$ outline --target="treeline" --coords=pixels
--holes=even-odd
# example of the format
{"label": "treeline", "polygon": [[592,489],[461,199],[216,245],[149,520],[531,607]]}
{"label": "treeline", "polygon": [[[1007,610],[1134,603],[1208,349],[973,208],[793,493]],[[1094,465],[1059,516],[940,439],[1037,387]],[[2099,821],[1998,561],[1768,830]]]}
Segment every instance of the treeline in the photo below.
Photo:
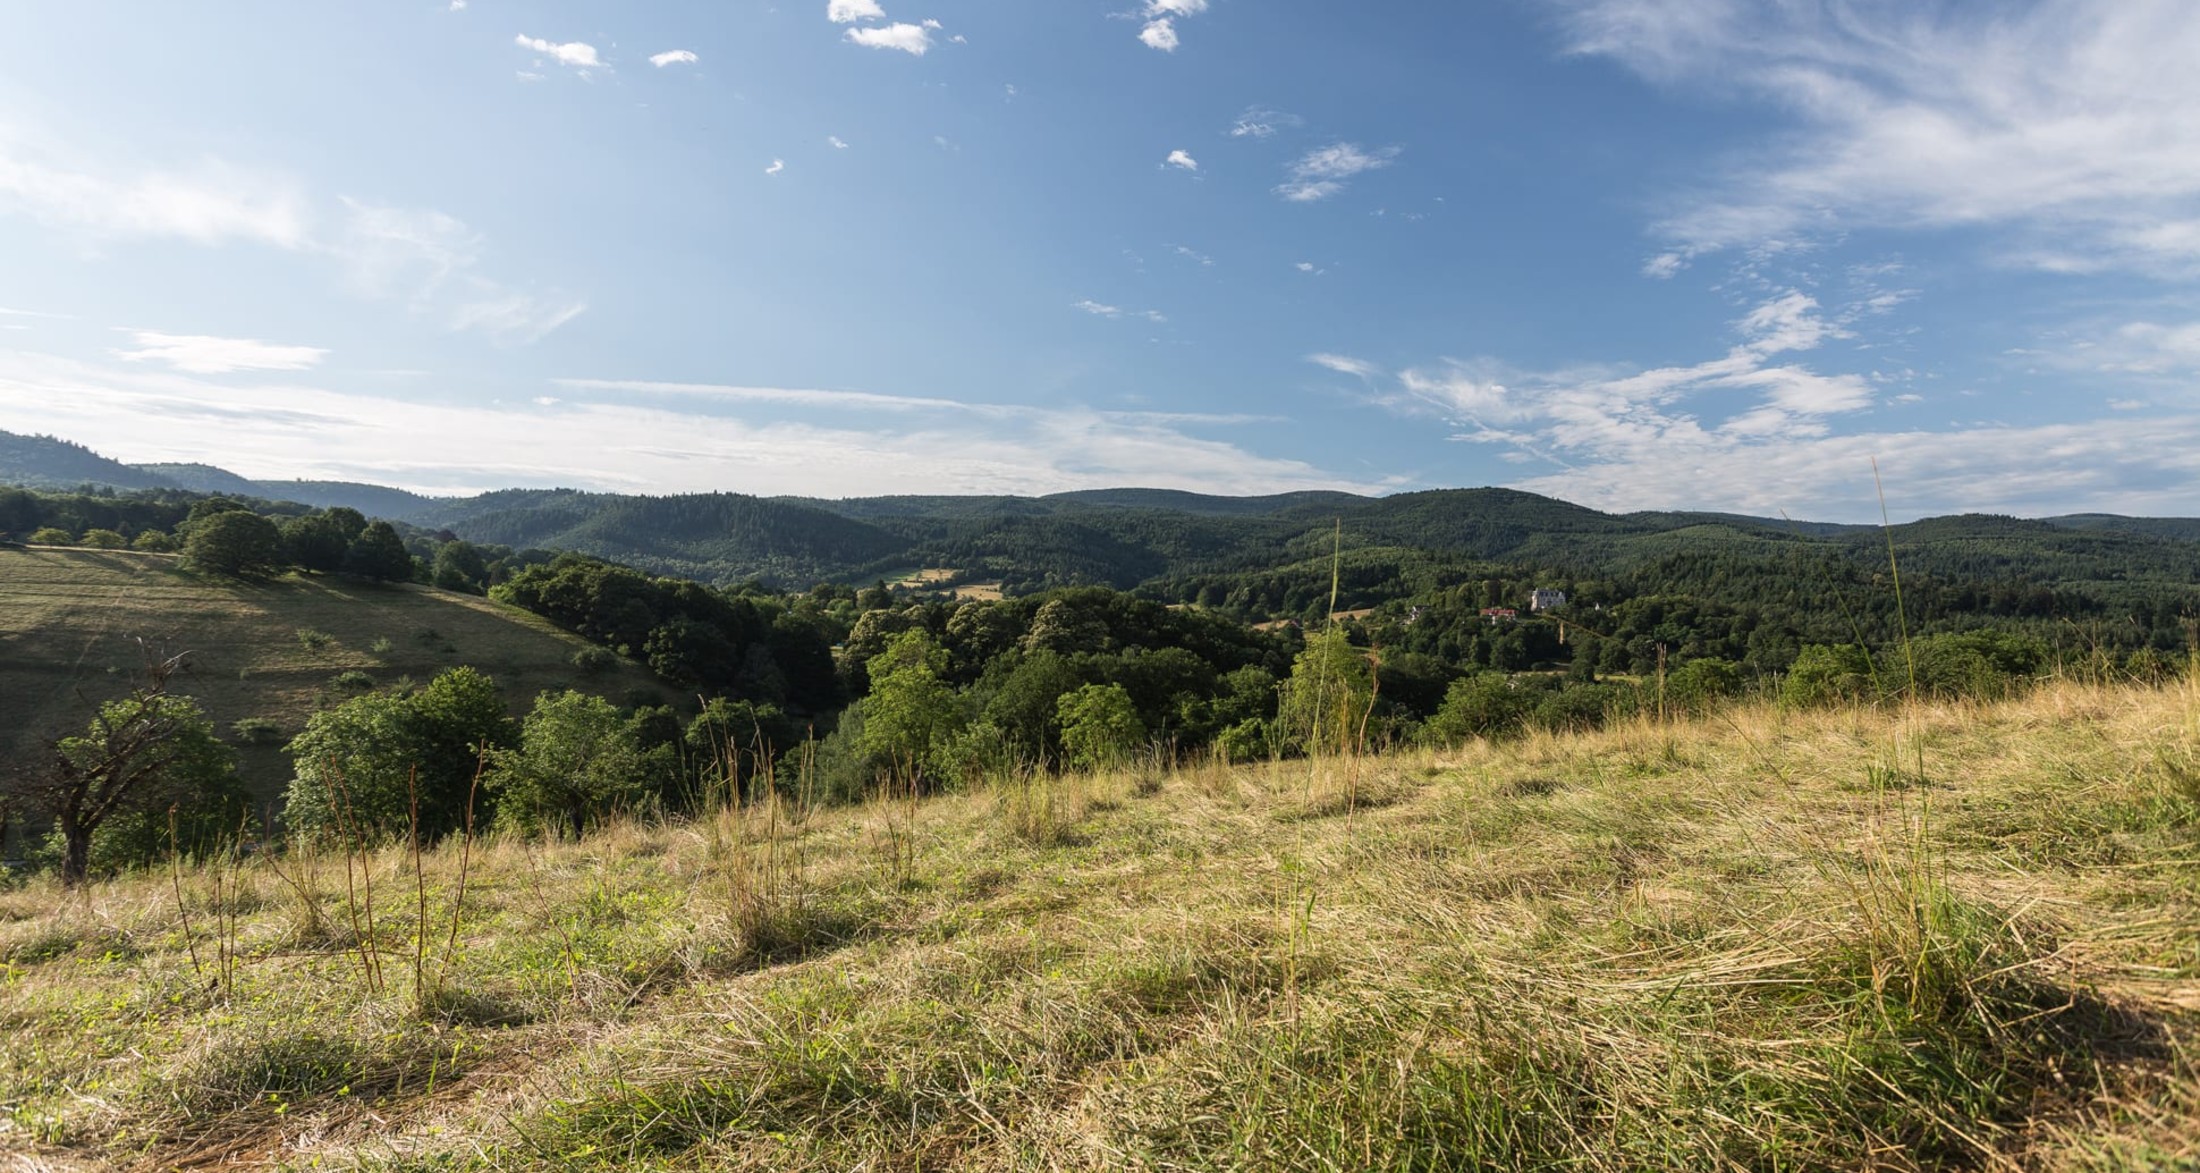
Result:
{"label": "treeline", "polygon": [[165,489],[113,492],[50,493],[0,487],[0,542],[183,555],[186,565],[205,572],[234,577],[266,577],[293,571],[346,574],[374,580],[417,583],[480,594],[528,566],[550,561],[554,553],[466,542],[448,531],[435,531],[368,517],[349,506],[318,510],[293,503]]}

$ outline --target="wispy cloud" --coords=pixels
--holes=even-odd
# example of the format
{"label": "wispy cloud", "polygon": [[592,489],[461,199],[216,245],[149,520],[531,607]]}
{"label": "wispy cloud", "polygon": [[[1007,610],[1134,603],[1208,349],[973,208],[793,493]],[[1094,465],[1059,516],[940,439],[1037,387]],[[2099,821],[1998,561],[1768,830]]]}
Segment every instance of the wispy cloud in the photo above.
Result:
{"label": "wispy cloud", "polygon": [[[1805,484],[1836,494],[1867,469],[1870,446],[1834,432],[1834,421],[1863,419],[1881,401],[1882,389],[1863,374],[1817,372],[1795,357],[1848,334],[1810,295],[1784,289],[1752,308],[1733,324],[1740,341],[1720,357],[1687,366],[1638,369],[1592,366],[1540,371],[1519,369],[1494,360],[1448,361],[1406,369],[1383,383],[1376,400],[1408,414],[1434,414],[1454,423],[1457,440],[1504,449],[1508,456],[1557,468],[1518,485],[1604,508],[1639,508],[1660,505],[1776,510],[1783,506],[1821,516],[1832,510],[1826,499],[1796,493]],[[1312,359],[1338,371],[1372,378],[1378,373],[1352,360]],[[1889,450],[1921,455],[1926,445],[1881,434]],[[1996,488],[1953,499],[1966,507],[1993,505]],[[1932,470],[1934,493],[1947,492],[1957,483]]]}
{"label": "wispy cloud", "polygon": [[1072,307],[1089,314],[1111,319],[1136,318],[1158,323],[1167,321],[1166,316],[1158,311],[1152,310],[1132,310],[1087,299],[1074,302]]}
{"label": "wispy cloud", "polygon": [[2200,271],[2200,119],[2200,72],[2190,67],[2200,36],[2200,8],[2185,0],[2066,1],[2000,5],[1744,3],[1733,0],[1565,0],[1576,50],[1612,58],[1660,84],[1746,97],[1796,123],[1675,199],[1659,230],[1673,243],[1645,271],[1663,277],[1705,251],[1858,228],[1992,228],[1998,259],[2060,271],[2123,269],[2184,275]]}
{"label": "wispy cloud", "polygon": [[1371,362],[1345,355],[1324,352],[1307,355],[1307,361],[1335,372],[1365,379],[1371,379],[1385,374],[1381,367]]}
{"label": "wispy cloud", "polygon": [[514,42],[520,47],[531,50],[559,63],[577,69],[600,68],[603,64],[594,46],[582,42],[555,43],[545,39],[518,34]]}
{"label": "wispy cloud", "polygon": [[1233,123],[1228,132],[1231,137],[1263,139],[1270,138],[1282,130],[1298,128],[1303,125],[1303,118],[1285,111],[1265,107],[1253,106],[1246,109]]}
{"label": "wispy cloud", "polygon": [[862,20],[884,20],[886,15],[877,0],[829,0],[827,8],[827,19],[834,23],[852,23]]}
{"label": "wispy cloud", "polygon": [[565,378],[552,380],[557,385],[572,391],[623,392],[646,395],[700,397],[727,401],[781,404],[823,408],[904,411],[954,411],[988,415],[1016,409],[976,402],[934,397],[916,397],[854,391],[764,387],[739,385],[631,380]]}
{"label": "wispy cloud", "polygon": [[179,335],[153,331],[130,331],[137,350],[114,350],[116,356],[130,362],[158,362],[180,371],[203,374],[261,370],[284,371],[306,370],[318,365],[330,351],[324,348],[272,344],[258,341],[194,335]]}
{"label": "wispy cloud", "polygon": [[1389,166],[1400,152],[1395,146],[1369,150],[1348,142],[1339,142],[1309,151],[1291,164],[1288,181],[1274,190],[1285,199],[1294,202],[1311,202],[1326,199],[1343,190],[1348,180],[1363,173]]}
{"label": "wispy cloud", "polygon": [[846,32],[845,39],[851,43],[870,48],[897,50],[921,57],[931,48],[931,29],[918,24],[895,23],[881,27],[852,28]]}
{"label": "wispy cloud", "polygon": [[348,213],[342,234],[324,250],[341,260],[355,289],[368,296],[403,300],[416,313],[436,317],[452,330],[477,331],[506,344],[531,344],[584,312],[585,302],[559,293],[534,294],[511,288],[479,272],[483,239],[459,219],[437,211],[383,207],[347,199],[342,202]]}
{"label": "wispy cloud", "polygon": [[1197,160],[1186,151],[1182,149],[1171,150],[1165,160],[1165,165],[1189,171],[1196,171],[1200,168]]}
{"label": "wispy cloud", "polygon": [[1171,249],[1177,255],[1193,261],[1204,267],[1211,267],[1215,263],[1212,257],[1184,245],[1171,245]]}
{"label": "wispy cloud", "polygon": [[1143,25],[1139,34],[1140,41],[1151,48],[1165,52],[1172,52],[1180,46],[1180,39],[1175,29],[1173,20],[1167,16],[1149,21]]}
{"label": "wispy cloud", "polygon": [[103,238],[176,238],[207,245],[243,240],[293,250],[310,243],[314,219],[310,203],[298,182],[288,176],[207,160],[185,170],[148,169],[128,176],[112,175],[9,138],[0,127],[0,210],[26,215],[50,225],[81,230]]}
{"label": "wispy cloud", "polygon": [[441,494],[512,486],[563,486],[656,493],[711,490],[834,496],[898,493],[1038,493],[1129,485],[1247,494],[1321,488],[1367,491],[1387,486],[1338,476],[1306,463],[1254,454],[1231,442],[1187,434],[1185,427],[1224,425],[1235,416],[1101,411],[1085,406],[1019,407],[989,416],[950,402],[936,421],[921,406],[897,410],[891,426],[864,426],[865,412],[900,400],[851,400],[848,393],[783,392],[766,388],[698,388],[698,394],[651,402],[597,384],[563,383],[549,401],[488,405],[354,395],[299,383],[255,384],[129,368],[110,368],[42,355],[0,351],[0,429],[50,432],[85,441],[122,460],[220,460],[246,476],[363,480]]}
{"label": "wispy cloud", "polygon": [[838,137],[830,134],[827,138],[828,144],[837,150],[843,150],[848,148],[849,144]]}
{"label": "wispy cloud", "polygon": [[323,206],[292,176],[208,159],[189,172],[150,171],[133,175],[100,169],[0,134],[0,213],[14,213],[103,242],[127,239],[174,239],[212,248],[241,243],[271,247],[337,266],[349,286],[365,296],[403,300],[416,311],[438,316],[449,328],[479,330],[503,342],[531,341],[580,313],[582,302],[562,295],[520,293],[482,274],[479,259],[483,239],[460,221],[434,210],[388,208],[348,199]]}
{"label": "wispy cloud", "polygon": [[772,162],[763,169],[763,173],[768,176],[780,174],[785,168],[785,164],[783,160],[775,158]]}
{"label": "wispy cloud", "polygon": [[648,59],[653,66],[663,68],[676,64],[691,64],[699,62],[699,56],[691,50],[677,49],[654,54]]}

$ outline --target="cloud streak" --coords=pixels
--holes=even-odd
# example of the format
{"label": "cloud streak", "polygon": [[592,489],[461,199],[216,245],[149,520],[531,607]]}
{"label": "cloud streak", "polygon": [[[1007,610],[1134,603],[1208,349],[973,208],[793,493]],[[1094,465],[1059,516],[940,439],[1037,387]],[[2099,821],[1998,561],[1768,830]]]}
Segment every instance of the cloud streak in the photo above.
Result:
{"label": "cloud streak", "polygon": [[159,362],[179,371],[208,374],[242,371],[302,371],[318,365],[329,352],[324,348],[271,344],[259,341],[194,335],[177,335],[154,331],[132,331],[136,350],[115,350],[116,356],[130,362]]}
{"label": "cloud streak", "polygon": [[[472,492],[494,487],[559,485],[620,491],[732,491],[834,496],[898,493],[1036,493],[1131,485],[1246,494],[1322,488],[1366,491],[1383,486],[1349,480],[1297,461],[1260,456],[1227,442],[1188,435],[1178,425],[1250,421],[1062,407],[1015,407],[992,415],[961,403],[841,392],[572,380],[550,404],[472,405],[351,395],[303,384],[241,386],[202,377],[103,367],[45,355],[0,351],[0,429],[46,431],[82,439],[123,460],[201,460],[213,455],[245,476],[360,479],[433,493]],[[888,407],[909,419],[890,429],[864,426],[862,410]],[[773,406],[818,411],[823,422],[762,418],[754,411]],[[670,402],[603,401],[620,387]]]}
{"label": "cloud streak", "polygon": [[1651,260],[1647,274],[1667,277],[1699,253],[1859,228],[1996,230],[1997,260],[2058,271],[2132,270],[2167,276],[2200,273],[2200,119],[2200,72],[2190,67],[2200,36],[2200,9],[2185,0],[2054,0],[2018,5],[1916,5],[1893,2],[1748,4],[1729,0],[1565,0],[1574,51],[1611,58],[1658,84],[1750,99],[1789,116],[1795,129],[1762,143],[1688,193],[1678,193],[1657,230],[1675,246]]}

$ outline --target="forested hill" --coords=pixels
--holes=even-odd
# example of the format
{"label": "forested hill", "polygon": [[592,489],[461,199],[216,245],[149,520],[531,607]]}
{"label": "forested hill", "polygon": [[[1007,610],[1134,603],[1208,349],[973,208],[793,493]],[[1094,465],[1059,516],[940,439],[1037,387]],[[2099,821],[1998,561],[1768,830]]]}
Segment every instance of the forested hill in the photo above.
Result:
{"label": "forested hill", "polygon": [[621,496],[562,490],[515,490],[488,494],[417,514],[416,522],[430,528],[446,528],[469,541],[514,547],[580,551],[679,576],[724,582],[756,577],[784,584],[804,585],[895,562],[909,546],[908,540],[864,522],[800,504],[728,493],[656,497]]}
{"label": "forested hill", "polygon": [[391,520],[406,520],[435,500],[400,489],[354,482],[250,479],[212,465],[200,463],[129,464],[108,458],[82,445],[49,436],[24,435],[0,431],[0,484],[56,491],[89,487],[125,490],[172,490],[242,496],[327,508],[344,507]]}
{"label": "forested hill", "polygon": [[[718,493],[650,497],[565,490],[505,490],[469,498],[433,499],[368,484],[254,481],[206,464],[126,465],[60,439],[0,434],[0,483],[109,486],[102,492],[223,493],[327,507],[339,505],[482,545],[588,553],[656,572],[726,584],[757,578],[778,586],[892,580],[922,569],[949,572],[946,584],[997,584],[1008,594],[1068,585],[1108,585],[1175,602],[1237,597],[1251,615],[1265,598],[1293,614],[1327,591],[1330,552],[1341,537],[1348,599],[1377,602],[1492,566],[1573,580],[1626,578],[1715,593],[1733,584],[1863,573],[1885,565],[1887,535],[1878,528],[1703,512],[1608,514],[1533,494],[1496,488],[1434,490],[1373,498],[1331,491],[1243,498],[1134,487],[1039,496],[896,496],[831,500]],[[1892,533],[1905,574],[1982,583],[2004,591],[2084,588],[2106,608],[2122,607],[2133,583],[2188,587],[2200,582],[2200,521],[2087,514],[2037,521],[1969,514],[1896,525]],[[110,526],[96,493],[56,521],[16,519],[11,528]]]}

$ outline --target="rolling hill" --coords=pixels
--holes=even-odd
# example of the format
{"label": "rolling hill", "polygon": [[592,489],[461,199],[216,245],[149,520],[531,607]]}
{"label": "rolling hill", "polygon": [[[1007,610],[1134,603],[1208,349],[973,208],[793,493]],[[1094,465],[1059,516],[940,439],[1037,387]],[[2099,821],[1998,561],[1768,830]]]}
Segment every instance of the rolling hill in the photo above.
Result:
{"label": "rolling hill", "polygon": [[[250,480],[209,464],[124,465],[68,441],[0,433],[0,481],[51,487],[87,485],[242,494],[323,507],[340,505],[484,544],[582,552],[656,572],[724,584],[754,578],[798,590],[819,581],[862,583],[927,567],[952,569],[963,580],[1001,581],[1010,591],[1089,582],[1126,589],[1194,576],[1270,570],[1326,555],[1339,522],[1347,549],[1390,549],[1432,563],[1499,562],[1585,577],[1610,577],[1683,561],[1712,559],[1793,573],[1799,557],[1831,557],[1855,564],[1884,562],[1887,535],[1878,528],[1683,510],[1607,514],[1558,500],[1501,488],[1439,489],[1374,498],[1330,491],[1239,498],[1136,487],[1037,496],[758,497],[734,493],[640,496],[557,489],[517,489],[439,500],[385,487],[341,482]],[[2045,584],[2200,583],[2200,520],[2085,514],[2035,520],[1968,514],[1909,522],[1892,530],[1903,564],[1927,575]]]}
{"label": "rolling hill", "polygon": [[[286,736],[297,733],[314,710],[354,695],[358,687],[426,680],[450,666],[473,665],[496,679],[517,714],[542,690],[579,687],[621,700],[632,692],[670,701],[681,695],[631,663],[585,679],[569,660],[586,642],[529,613],[481,598],[420,587],[371,584],[338,578],[290,577],[261,584],[206,578],[184,571],[167,555],[39,548],[0,551],[0,762],[31,762],[45,737],[81,727],[95,703],[125,692],[142,658],[136,639],[190,656],[174,690],[197,698],[226,737],[240,718],[271,718]],[[289,779],[289,764],[277,745],[239,745],[241,772],[259,793],[270,796]],[[333,682],[350,671],[367,677],[348,687]]]}
{"label": "rolling hill", "polygon": [[128,464],[107,458],[81,445],[51,437],[0,432],[0,483],[54,491],[90,486],[127,490],[172,489],[294,502],[320,508],[349,507],[374,517],[405,521],[435,503],[436,499],[394,488],[351,482],[295,480],[254,481],[213,465],[198,463]]}

